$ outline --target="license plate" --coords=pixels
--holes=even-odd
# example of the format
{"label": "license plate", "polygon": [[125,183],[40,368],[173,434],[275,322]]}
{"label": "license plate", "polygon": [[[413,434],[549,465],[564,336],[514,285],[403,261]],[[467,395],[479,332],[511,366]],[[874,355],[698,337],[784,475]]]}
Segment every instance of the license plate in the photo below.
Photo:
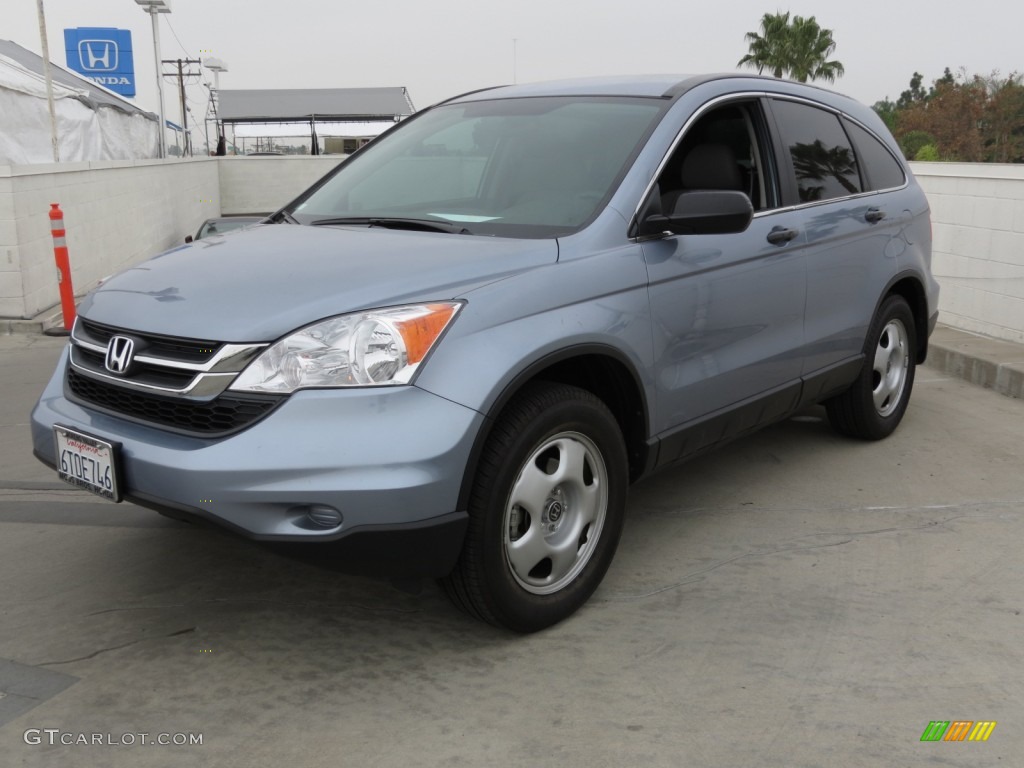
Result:
{"label": "license plate", "polygon": [[54,429],[57,454],[57,471],[60,479],[113,501],[120,501],[121,496],[116,467],[116,445],[55,424]]}

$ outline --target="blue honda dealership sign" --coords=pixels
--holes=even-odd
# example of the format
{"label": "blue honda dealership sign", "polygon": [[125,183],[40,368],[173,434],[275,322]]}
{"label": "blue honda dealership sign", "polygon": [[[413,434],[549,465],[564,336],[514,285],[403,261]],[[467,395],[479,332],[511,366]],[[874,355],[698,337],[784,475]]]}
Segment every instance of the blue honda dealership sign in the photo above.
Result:
{"label": "blue honda dealership sign", "polygon": [[112,28],[81,28],[65,29],[64,33],[67,64],[69,68],[123,96],[134,97],[136,92],[131,36],[131,31]]}

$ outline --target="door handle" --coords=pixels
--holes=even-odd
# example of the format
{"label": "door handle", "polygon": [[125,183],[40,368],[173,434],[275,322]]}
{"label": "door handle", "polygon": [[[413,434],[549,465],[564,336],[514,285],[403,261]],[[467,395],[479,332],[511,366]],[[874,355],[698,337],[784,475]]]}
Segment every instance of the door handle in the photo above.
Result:
{"label": "door handle", "polygon": [[868,209],[864,217],[867,222],[872,223],[876,223],[882,220],[886,217],[886,213],[877,207],[873,207]]}
{"label": "door handle", "polygon": [[789,242],[798,236],[798,230],[786,228],[780,226],[776,226],[768,233],[767,238],[768,242],[774,245],[783,245]]}

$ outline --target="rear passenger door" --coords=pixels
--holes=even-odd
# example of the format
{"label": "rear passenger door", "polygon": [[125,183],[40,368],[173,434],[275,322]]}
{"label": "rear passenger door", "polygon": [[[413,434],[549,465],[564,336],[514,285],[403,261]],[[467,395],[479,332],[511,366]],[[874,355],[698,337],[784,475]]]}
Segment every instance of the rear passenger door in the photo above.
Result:
{"label": "rear passenger door", "polygon": [[895,271],[903,227],[909,216],[878,190],[903,186],[907,182],[900,164],[869,130],[821,104],[778,96],[770,99],[771,109],[783,146],[784,201],[796,207],[807,242],[807,307],[804,333],[806,341],[803,375],[810,380],[806,397],[817,397],[816,386],[831,386],[837,379],[832,373],[855,369],[875,307]]}

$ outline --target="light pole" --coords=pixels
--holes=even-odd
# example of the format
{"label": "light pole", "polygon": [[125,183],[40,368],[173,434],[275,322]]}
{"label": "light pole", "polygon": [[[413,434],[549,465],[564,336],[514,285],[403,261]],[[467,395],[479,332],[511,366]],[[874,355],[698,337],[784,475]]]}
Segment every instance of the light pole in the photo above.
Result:
{"label": "light pole", "polygon": [[43,0],[37,0],[37,9],[42,50],[42,54],[50,120],[52,149],[53,159],[55,163],[59,162],[59,144],[53,92],[53,86],[44,11]]}
{"label": "light pole", "polygon": [[215,81],[215,90],[219,92],[219,73],[229,71],[227,64],[223,60],[212,57],[208,57],[202,60],[202,65],[214,73]]}
{"label": "light pole", "polygon": [[159,136],[160,158],[166,158],[165,118],[162,82],[162,70],[158,18],[158,13],[171,13],[170,0],[134,0],[151,16],[154,51],[154,56],[159,104]]}

